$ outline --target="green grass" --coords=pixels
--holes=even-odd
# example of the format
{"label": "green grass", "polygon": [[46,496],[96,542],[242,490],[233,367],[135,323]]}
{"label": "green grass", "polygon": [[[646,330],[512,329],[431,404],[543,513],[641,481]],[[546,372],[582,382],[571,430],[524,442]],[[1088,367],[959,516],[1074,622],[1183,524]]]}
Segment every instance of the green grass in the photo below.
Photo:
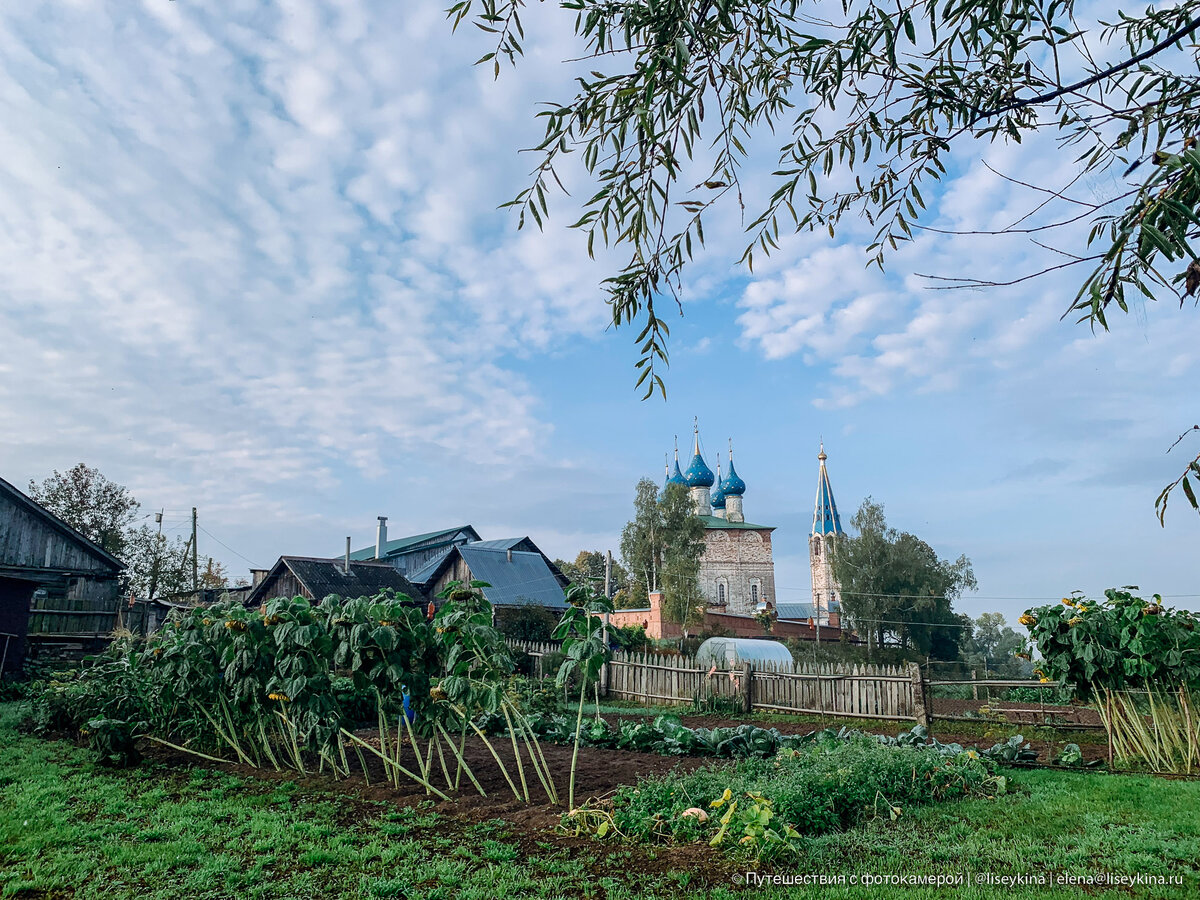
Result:
{"label": "green grass", "polygon": [[[1011,772],[1012,794],[907,810],[897,823],[875,820],[851,830],[809,838],[800,859],[777,867],[779,874],[994,873],[998,875],[1119,872],[1180,875],[1183,886],[1099,889],[979,886],[910,889],[818,887],[744,889],[703,884],[685,857],[676,863],[668,848],[602,845],[568,846],[552,834],[519,836],[507,824],[493,820],[470,825],[427,808],[407,809],[365,802],[274,780],[238,777],[198,768],[177,771],[150,763],[125,772],[96,768],[86,750],[17,733],[14,705],[0,705],[0,897],[208,898],[235,897],[558,898],[751,897],[966,898],[1180,898],[1200,896],[1200,782],[1040,770]],[[667,860],[664,873],[645,877],[630,874],[651,854]]]}

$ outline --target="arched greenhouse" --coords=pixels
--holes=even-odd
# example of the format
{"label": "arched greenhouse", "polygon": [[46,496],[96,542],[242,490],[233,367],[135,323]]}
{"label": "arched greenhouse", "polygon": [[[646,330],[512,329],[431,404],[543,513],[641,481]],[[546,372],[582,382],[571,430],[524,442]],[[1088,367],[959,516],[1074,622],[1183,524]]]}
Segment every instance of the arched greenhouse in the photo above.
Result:
{"label": "arched greenhouse", "polygon": [[696,662],[699,667],[710,668],[715,665],[718,670],[740,670],[746,662],[757,668],[771,668],[777,671],[794,672],[794,665],[791,653],[784,645],[775,641],[744,638],[714,637],[704,641],[697,650]]}

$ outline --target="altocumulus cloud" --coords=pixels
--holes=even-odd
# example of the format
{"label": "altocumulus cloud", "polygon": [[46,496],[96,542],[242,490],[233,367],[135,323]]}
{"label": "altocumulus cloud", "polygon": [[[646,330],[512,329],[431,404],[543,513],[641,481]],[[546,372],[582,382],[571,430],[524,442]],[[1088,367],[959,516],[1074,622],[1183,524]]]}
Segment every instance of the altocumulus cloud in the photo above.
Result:
{"label": "altocumulus cloud", "polygon": [[[151,461],[174,468],[180,480],[234,496],[288,482],[330,486],[347,466],[371,474],[410,454],[440,454],[483,465],[535,451],[547,429],[531,385],[505,367],[505,357],[537,351],[566,336],[599,333],[604,323],[594,271],[579,263],[578,240],[558,229],[541,236],[518,234],[495,208],[521,182],[523,164],[513,151],[530,137],[532,98],[471,68],[473,45],[451,37],[439,7],[426,4],[233,3],[220,8],[151,0],[143,4],[8,6],[0,16],[0,144],[7,162],[0,173],[0,327],[5,349],[0,381],[7,465],[34,472],[84,454],[122,474]],[[537,89],[539,61],[533,59],[530,91]]]}

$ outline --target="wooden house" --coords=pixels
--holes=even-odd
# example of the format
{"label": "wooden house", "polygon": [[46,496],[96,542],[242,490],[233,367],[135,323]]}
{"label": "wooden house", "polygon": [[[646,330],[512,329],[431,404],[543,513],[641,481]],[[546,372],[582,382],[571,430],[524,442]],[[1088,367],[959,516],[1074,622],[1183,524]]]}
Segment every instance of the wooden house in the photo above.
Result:
{"label": "wooden house", "polygon": [[27,656],[77,656],[101,649],[117,623],[119,581],[124,564],[4,480],[0,478],[0,659],[0,672],[19,672]]}
{"label": "wooden house", "polygon": [[256,606],[271,598],[300,596],[318,602],[330,595],[337,595],[347,599],[375,595],[388,588],[419,602],[426,602],[428,598],[422,589],[411,582],[388,562],[366,562],[350,560],[348,570],[345,560],[294,556],[282,556],[248,594],[245,601],[247,605]]}

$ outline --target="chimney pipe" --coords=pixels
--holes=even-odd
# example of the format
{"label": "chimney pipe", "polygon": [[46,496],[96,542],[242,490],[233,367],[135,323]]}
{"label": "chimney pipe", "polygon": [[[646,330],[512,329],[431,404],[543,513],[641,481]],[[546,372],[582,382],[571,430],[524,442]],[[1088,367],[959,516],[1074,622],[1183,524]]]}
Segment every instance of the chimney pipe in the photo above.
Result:
{"label": "chimney pipe", "polygon": [[350,573],[351,541],[351,537],[347,536],[346,540],[345,561],[345,571],[347,575]]}
{"label": "chimney pipe", "polygon": [[384,557],[387,540],[387,516],[378,516],[377,541],[375,559],[383,559]]}
{"label": "chimney pipe", "polygon": [[513,552],[511,548],[507,550],[507,562],[511,563],[513,560]]}

